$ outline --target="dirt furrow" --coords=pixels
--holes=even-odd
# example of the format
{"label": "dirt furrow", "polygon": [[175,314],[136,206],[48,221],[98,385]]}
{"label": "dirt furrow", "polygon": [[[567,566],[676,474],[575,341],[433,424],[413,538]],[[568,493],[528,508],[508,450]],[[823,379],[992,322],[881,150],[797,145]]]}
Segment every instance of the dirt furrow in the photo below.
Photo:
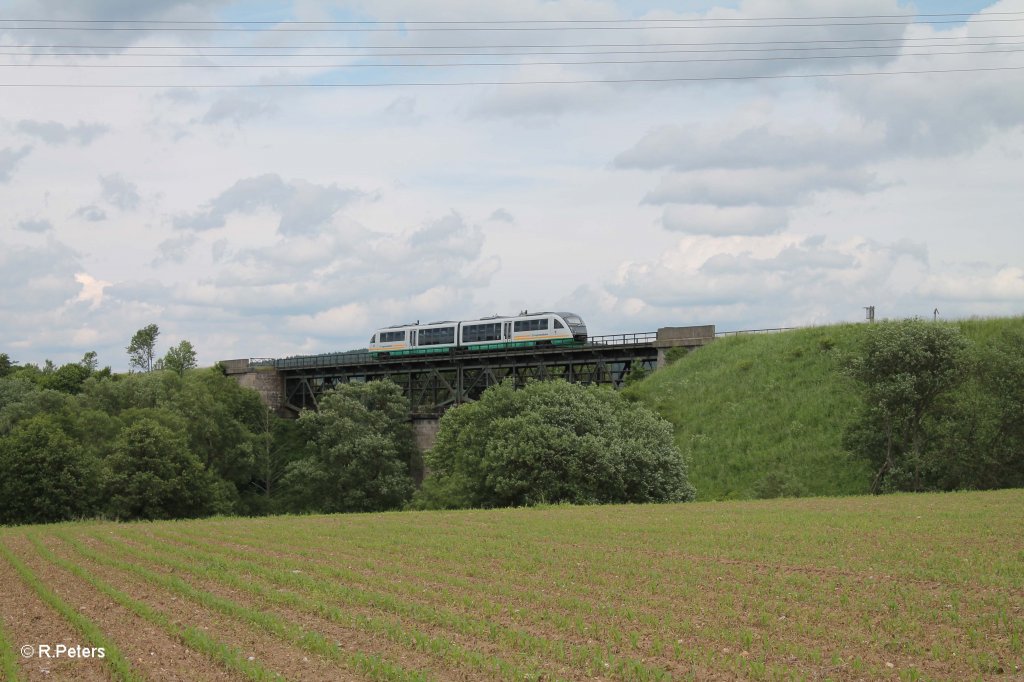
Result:
{"label": "dirt furrow", "polygon": [[142,602],[165,615],[174,626],[181,628],[192,627],[209,635],[228,647],[238,649],[246,659],[258,662],[288,679],[318,681],[362,680],[363,676],[340,665],[338,661],[330,660],[309,653],[253,626],[239,621],[147,582],[133,575],[83,557],[59,540],[47,538],[44,543],[54,554],[83,568],[95,577],[114,586],[131,598]]}
{"label": "dirt furrow", "polygon": [[40,578],[63,599],[95,623],[117,644],[125,658],[149,680],[169,682],[186,679],[219,680],[242,680],[241,675],[227,669],[188,647],[164,630],[127,609],[80,578],[40,557],[28,541],[21,538],[11,545]]}
{"label": "dirt furrow", "polygon": [[[25,583],[10,564],[0,556],[0,611],[8,636],[18,652],[21,674],[28,680],[72,680],[86,682],[112,679],[104,660],[97,658],[53,658],[57,644],[88,647],[85,637],[70,623],[43,601],[30,586]],[[24,555],[17,546],[15,535],[5,533],[0,538],[2,542],[22,559]],[[50,657],[40,651],[40,645],[51,646]]]}
{"label": "dirt furrow", "polygon": [[[185,579],[192,585],[242,605],[275,615],[324,636],[344,650],[376,654],[398,663],[408,669],[423,671],[440,679],[491,679],[499,674],[493,662],[479,661],[479,665],[459,657],[458,653],[444,650],[445,643],[464,648],[471,659],[475,656],[500,658],[512,665],[518,656],[490,641],[466,635],[435,624],[407,618],[367,606],[338,603],[323,603],[324,609],[316,613],[308,608],[284,604],[229,585],[215,577],[183,574],[154,558],[144,564],[147,569]],[[246,577],[243,572],[240,576],[268,592],[297,594],[308,602],[319,602],[324,596],[304,592],[301,587],[284,587],[256,577]],[[342,614],[366,625],[353,627],[333,620],[326,611],[332,607]],[[104,542],[85,536],[79,539],[97,551],[109,553],[111,548]],[[413,643],[416,638],[415,632],[436,640],[435,646],[423,641]],[[390,638],[383,630],[389,626],[396,634]],[[559,670],[558,676],[569,677],[569,670]],[[395,641],[396,636],[409,642]],[[139,550],[143,546],[128,544]],[[375,622],[377,626],[370,626],[369,621]],[[504,658],[510,654],[514,655],[512,659]],[[536,661],[526,661],[527,666]],[[552,667],[550,662],[543,667]]]}

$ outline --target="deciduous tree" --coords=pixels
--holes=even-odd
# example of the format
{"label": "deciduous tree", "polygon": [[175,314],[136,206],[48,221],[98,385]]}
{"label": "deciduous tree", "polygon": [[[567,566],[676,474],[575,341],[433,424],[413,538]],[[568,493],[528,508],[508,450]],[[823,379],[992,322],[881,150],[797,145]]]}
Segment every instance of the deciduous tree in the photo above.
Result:
{"label": "deciduous tree", "polygon": [[156,340],[159,335],[159,327],[155,324],[150,324],[135,333],[126,349],[129,355],[130,367],[137,368],[141,371],[148,372],[152,370],[155,353]]}
{"label": "deciduous tree", "polygon": [[95,514],[100,493],[101,469],[98,461],[86,453],[81,446],[66,435],[55,417],[43,413],[18,423],[11,432],[0,441],[0,523],[10,524],[40,523],[67,520]]}
{"label": "deciduous tree", "polygon": [[688,481],[687,465],[674,443],[671,424],[641,405],[628,402],[610,389],[551,381],[533,383],[518,391],[508,382],[488,389],[478,401],[448,411],[442,419],[437,441],[427,456],[428,476],[415,502],[422,507],[484,507],[529,505],[543,502],[558,503],[660,502],[693,500],[694,490]]}
{"label": "deciduous tree", "polygon": [[186,370],[192,369],[196,368],[196,360],[197,356],[193,346],[188,340],[182,340],[178,345],[169,349],[164,358],[163,365],[164,369],[176,372],[179,376],[183,376]]}
{"label": "deciduous tree", "polygon": [[942,403],[967,377],[969,356],[967,343],[957,326],[942,323],[907,320],[876,325],[867,333],[859,355],[850,362],[849,371],[861,384],[864,396],[864,406],[861,416],[848,430],[844,439],[848,448],[872,461],[876,471],[872,486],[874,493],[887,489],[922,490],[930,487],[931,474],[940,463],[934,459],[933,437],[942,411]]}
{"label": "deciduous tree", "polygon": [[220,511],[217,507],[218,492],[216,479],[205,470],[201,461],[189,450],[184,434],[170,429],[151,418],[142,418],[122,430],[115,443],[113,452],[108,459],[110,474],[107,484],[107,508],[110,514],[121,519],[162,519],[198,517]]}
{"label": "deciduous tree", "polygon": [[320,398],[318,412],[303,412],[299,420],[311,451],[309,456],[290,464],[284,481],[292,508],[299,511],[343,512],[376,511],[399,508],[411,497],[414,487],[415,468],[418,460],[407,415],[408,405],[399,387],[390,381],[375,381],[361,384],[344,384]]}

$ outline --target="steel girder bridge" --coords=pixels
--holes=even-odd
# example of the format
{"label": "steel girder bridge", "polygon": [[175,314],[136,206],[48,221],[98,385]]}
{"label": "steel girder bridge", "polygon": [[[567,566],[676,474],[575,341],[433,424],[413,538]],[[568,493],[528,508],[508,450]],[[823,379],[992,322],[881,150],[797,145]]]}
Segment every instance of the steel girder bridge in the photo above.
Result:
{"label": "steel girder bridge", "polygon": [[574,383],[611,385],[616,388],[623,386],[630,372],[638,369],[648,373],[656,368],[659,350],[656,332],[647,332],[593,337],[586,343],[574,346],[545,346],[489,351],[456,350],[448,354],[390,357],[362,352],[355,352],[293,357],[273,360],[250,360],[252,366],[273,366],[282,377],[282,407],[297,412],[303,409],[316,409],[319,396],[340,384],[388,379],[401,386],[410,402],[410,416],[438,416],[449,407],[478,399],[486,388],[506,380],[520,387],[533,380],[563,379]]}

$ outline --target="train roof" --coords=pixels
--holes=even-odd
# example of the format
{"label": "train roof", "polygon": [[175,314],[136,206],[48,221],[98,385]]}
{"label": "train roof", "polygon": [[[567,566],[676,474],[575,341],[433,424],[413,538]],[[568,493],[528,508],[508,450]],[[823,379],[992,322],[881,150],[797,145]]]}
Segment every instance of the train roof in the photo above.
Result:
{"label": "train roof", "polygon": [[484,317],[465,320],[454,320],[434,321],[425,323],[415,322],[394,325],[378,328],[379,330],[398,329],[421,326],[431,326],[443,324],[460,324],[493,320],[504,319],[530,318],[551,315],[558,315],[562,317],[572,316],[581,317],[577,314],[572,312],[557,311],[541,311],[533,313],[525,313],[514,315],[495,315]]}

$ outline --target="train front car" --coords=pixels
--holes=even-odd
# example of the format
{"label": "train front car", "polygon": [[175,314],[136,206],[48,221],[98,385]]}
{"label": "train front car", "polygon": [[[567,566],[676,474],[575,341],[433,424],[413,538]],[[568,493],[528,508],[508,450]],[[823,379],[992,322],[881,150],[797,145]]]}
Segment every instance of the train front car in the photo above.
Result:
{"label": "train front car", "polygon": [[372,354],[379,354],[385,356],[395,353],[406,352],[410,347],[409,341],[415,325],[397,325],[390,327],[379,329],[374,333],[368,345],[368,351]]}
{"label": "train front car", "polygon": [[574,341],[582,343],[586,342],[588,338],[587,328],[583,320],[577,314],[569,312],[556,313],[563,319],[572,335]]}

